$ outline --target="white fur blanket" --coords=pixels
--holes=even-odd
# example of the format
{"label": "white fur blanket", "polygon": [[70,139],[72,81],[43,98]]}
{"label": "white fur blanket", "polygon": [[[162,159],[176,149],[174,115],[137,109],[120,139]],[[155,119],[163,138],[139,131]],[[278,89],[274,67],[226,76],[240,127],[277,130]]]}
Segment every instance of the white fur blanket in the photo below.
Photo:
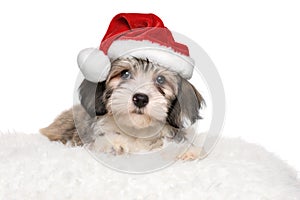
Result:
{"label": "white fur blanket", "polygon": [[204,200],[208,199],[217,200],[235,199],[240,200],[257,199],[270,200],[292,200],[300,199],[300,185],[295,171],[276,157],[257,145],[246,143],[239,139],[221,139],[212,153],[205,159],[199,162],[178,162],[167,168],[150,174],[136,175],[125,174],[111,170],[93,159],[85,149],[80,147],[73,148],[65,146],[59,143],[50,142],[43,136],[36,134],[0,134],[0,199],[90,199],[164,199],[199,199]]}

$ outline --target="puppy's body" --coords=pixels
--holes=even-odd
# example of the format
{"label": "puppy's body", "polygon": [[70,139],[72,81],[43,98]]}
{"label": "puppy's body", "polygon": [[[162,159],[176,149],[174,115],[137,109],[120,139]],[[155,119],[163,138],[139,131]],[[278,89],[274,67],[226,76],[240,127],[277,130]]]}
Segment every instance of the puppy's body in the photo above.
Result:
{"label": "puppy's body", "polygon": [[173,139],[178,141],[184,137],[186,128],[190,125],[194,124],[199,117],[199,110],[204,102],[202,97],[192,85],[186,80],[182,78],[175,72],[171,71],[166,68],[142,59],[132,58],[120,58],[112,63],[111,70],[105,82],[94,83],[84,80],[79,88],[79,92],[81,105],[74,106],[73,109],[64,112],[47,128],[41,129],[41,133],[45,135],[51,140],[59,140],[65,143],[69,141],[74,145],[90,144],[99,150],[105,152],[114,152],[118,153],[129,152],[146,151],[161,147],[165,138]]}

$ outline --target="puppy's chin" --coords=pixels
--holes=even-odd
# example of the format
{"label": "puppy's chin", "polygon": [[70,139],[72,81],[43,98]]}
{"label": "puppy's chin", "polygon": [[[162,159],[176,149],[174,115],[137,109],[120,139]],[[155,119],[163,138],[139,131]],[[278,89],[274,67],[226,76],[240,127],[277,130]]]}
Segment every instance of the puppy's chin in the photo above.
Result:
{"label": "puppy's chin", "polygon": [[133,127],[137,129],[141,129],[146,128],[152,125],[150,124],[153,124],[153,119],[149,116],[145,114],[140,112],[139,110],[138,112],[134,112],[129,114],[130,121],[132,126]]}
{"label": "puppy's chin", "polygon": [[164,121],[160,121],[152,117],[140,110],[136,111],[135,109],[135,111],[127,113],[128,114],[123,114],[116,116],[114,116],[114,119],[117,125],[122,131],[124,133],[127,135],[138,138],[152,138],[159,137],[160,133],[163,128],[165,124],[165,122]]}

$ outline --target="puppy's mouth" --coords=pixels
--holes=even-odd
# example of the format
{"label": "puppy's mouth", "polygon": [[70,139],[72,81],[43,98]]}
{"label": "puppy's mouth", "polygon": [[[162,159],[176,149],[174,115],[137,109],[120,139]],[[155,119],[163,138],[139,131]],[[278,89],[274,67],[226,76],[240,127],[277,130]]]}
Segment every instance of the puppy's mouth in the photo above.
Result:
{"label": "puppy's mouth", "polygon": [[132,113],[134,114],[143,115],[144,114],[144,110],[139,108],[137,108],[133,110]]}

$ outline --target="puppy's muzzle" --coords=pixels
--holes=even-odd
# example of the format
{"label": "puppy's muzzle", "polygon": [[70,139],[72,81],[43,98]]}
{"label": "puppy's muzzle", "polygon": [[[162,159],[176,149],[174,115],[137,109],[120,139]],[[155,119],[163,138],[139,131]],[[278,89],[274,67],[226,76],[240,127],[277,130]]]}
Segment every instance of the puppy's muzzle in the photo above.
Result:
{"label": "puppy's muzzle", "polygon": [[132,100],[135,106],[139,107],[137,108],[142,108],[146,106],[148,104],[149,100],[148,96],[146,94],[140,93],[136,93],[135,95],[134,93]]}

